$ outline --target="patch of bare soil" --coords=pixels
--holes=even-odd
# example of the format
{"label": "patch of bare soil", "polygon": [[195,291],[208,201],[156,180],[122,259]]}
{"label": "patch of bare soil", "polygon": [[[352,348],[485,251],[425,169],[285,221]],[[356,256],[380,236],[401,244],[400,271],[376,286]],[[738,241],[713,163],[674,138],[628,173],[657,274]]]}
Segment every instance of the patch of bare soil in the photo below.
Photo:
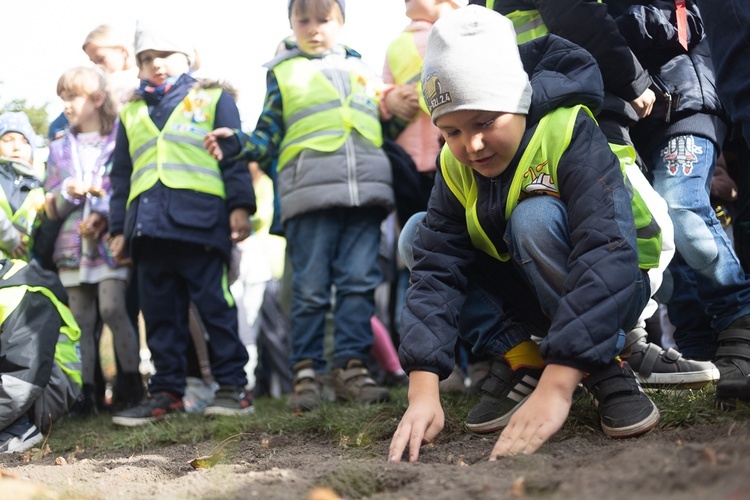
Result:
{"label": "patch of bare soil", "polygon": [[44,498],[123,499],[261,498],[308,499],[312,491],[324,495],[316,498],[428,499],[433,500],[464,498],[479,499],[514,498],[581,499],[738,499],[750,498],[750,422],[740,422],[656,431],[637,439],[612,440],[596,432],[574,435],[560,434],[533,456],[520,456],[491,463],[486,462],[497,435],[480,437],[463,434],[451,440],[443,440],[422,451],[420,463],[386,464],[388,442],[379,442],[367,447],[343,448],[341,443],[324,438],[293,435],[250,435],[224,449],[225,455],[215,467],[194,470],[188,463],[198,455],[209,453],[212,445],[194,447],[183,445],[130,454],[104,454],[86,451],[64,457],[66,464],[58,465],[54,454],[25,464],[17,454],[0,458],[0,499]]}

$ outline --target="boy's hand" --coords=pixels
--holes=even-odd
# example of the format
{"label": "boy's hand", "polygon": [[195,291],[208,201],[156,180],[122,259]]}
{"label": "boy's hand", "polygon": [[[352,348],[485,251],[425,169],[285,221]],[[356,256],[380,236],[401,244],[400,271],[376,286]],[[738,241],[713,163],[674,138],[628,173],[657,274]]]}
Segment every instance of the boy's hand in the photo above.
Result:
{"label": "boy's hand", "polygon": [[230,227],[231,233],[230,237],[233,242],[237,242],[242,241],[248,237],[251,233],[252,227],[250,221],[250,215],[247,209],[238,207],[232,210],[230,214]]}
{"label": "boy's hand", "polygon": [[419,109],[419,103],[418,96],[413,85],[402,85],[387,93],[385,97],[385,103],[387,108],[390,113],[399,118],[406,121],[410,121],[415,115]]}
{"label": "boy's hand", "polygon": [[636,113],[641,119],[647,117],[651,112],[656,99],[654,92],[650,89],[647,88],[641,96],[630,102],[631,105]]}
{"label": "boy's hand", "polygon": [[521,453],[526,454],[532,454],[553,435],[561,428],[571,408],[573,391],[583,376],[583,372],[573,368],[561,365],[548,365],[545,369],[535,390],[512,417],[507,427],[501,433],[490,455],[490,461],[495,461],[498,457],[511,456]]}
{"label": "boy's hand", "polygon": [[115,260],[115,262],[121,265],[127,265],[132,263],[132,259],[129,258],[126,253],[124,236],[121,234],[111,237],[109,243],[111,252]]}
{"label": "boy's hand", "polygon": [[209,132],[204,138],[204,147],[217,161],[221,161],[223,158],[223,153],[218,143],[218,139],[231,137],[234,133],[232,129],[225,127],[221,127]]}
{"label": "boy's hand", "polygon": [[438,375],[429,372],[419,371],[414,371],[409,374],[409,405],[391,441],[388,458],[388,462],[399,462],[407,445],[409,446],[409,461],[414,462],[418,460],[420,446],[431,443],[444,427],[444,414],[440,402],[439,396]]}

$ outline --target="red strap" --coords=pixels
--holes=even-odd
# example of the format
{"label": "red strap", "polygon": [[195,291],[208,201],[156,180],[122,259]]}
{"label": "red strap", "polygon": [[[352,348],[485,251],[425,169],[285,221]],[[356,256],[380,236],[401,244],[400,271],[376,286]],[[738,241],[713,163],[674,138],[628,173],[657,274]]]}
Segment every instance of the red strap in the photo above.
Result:
{"label": "red strap", "polygon": [[687,31],[687,23],[686,0],[675,0],[676,10],[676,17],[678,36],[679,43],[684,47],[686,51],[688,50]]}

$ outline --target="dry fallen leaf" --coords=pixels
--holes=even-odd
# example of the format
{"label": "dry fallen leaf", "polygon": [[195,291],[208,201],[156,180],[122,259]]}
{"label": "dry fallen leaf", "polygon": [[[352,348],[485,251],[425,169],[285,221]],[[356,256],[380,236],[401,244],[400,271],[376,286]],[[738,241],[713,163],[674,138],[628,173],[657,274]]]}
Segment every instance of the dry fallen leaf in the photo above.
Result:
{"label": "dry fallen leaf", "polygon": [[341,498],[336,492],[329,488],[323,487],[315,487],[310,493],[307,498],[307,500],[341,500]]}
{"label": "dry fallen leaf", "polygon": [[8,478],[19,479],[18,475],[11,471],[3,469],[0,469],[0,479],[4,478]]}
{"label": "dry fallen leaf", "polygon": [[268,438],[263,438],[261,441],[261,447],[265,448],[269,448],[270,444],[270,442]]}
{"label": "dry fallen leaf", "polygon": [[224,455],[220,452],[214,454],[195,458],[187,463],[195,469],[204,468],[210,468],[216,465]]}
{"label": "dry fallen leaf", "polygon": [[55,460],[55,465],[67,465],[67,462],[65,458],[63,457],[57,457]]}
{"label": "dry fallen leaf", "polygon": [[523,498],[525,494],[525,476],[521,476],[514,480],[510,488],[510,496],[513,498]]}

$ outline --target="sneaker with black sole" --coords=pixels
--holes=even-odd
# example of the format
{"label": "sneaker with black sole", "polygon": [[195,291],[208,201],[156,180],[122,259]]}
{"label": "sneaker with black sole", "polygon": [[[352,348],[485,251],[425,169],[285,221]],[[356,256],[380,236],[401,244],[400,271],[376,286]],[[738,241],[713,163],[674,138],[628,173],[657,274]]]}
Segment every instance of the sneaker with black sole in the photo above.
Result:
{"label": "sneaker with black sole", "polygon": [[361,360],[353,359],[347,362],[346,368],[335,369],[331,377],[335,392],[336,399],[343,401],[371,404],[390,401],[390,393],[386,388],[379,386],[370,376],[369,371]]}
{"label": "sneaker with black sole", "polygon": [[659,411],[640,386],[633,370],[626,361],[614,361],[601,370],[591,373],[583,379],[581,383],[594,400],[599,414],[601,427],[605,435],[614,438],[626,438],[641,435],[655,427],[660,419]]}
{"label": "sneaker with black sole", "polygon": [[131,427],[148,424],[162,420],[172,413],[183,412],[184,408],[182,399],[168,392],[164,391],[146,395],[137,406],[115,414],[111,421],[116,425]]}
{"label": "sneaker with black sole", "polygon": [[684,390],[685,389],[698,389],[718,380],[720,375],[719,371],[713,363],[706,361],[698,361],[686,359],[676,350],[671,348],[665,349],[647,341],[647,331],[642,328],[634,328],[627,333],[624,347],[620,357],[627,362],[636,374],[640,383],[643,388]]}
{"label": "sneaker with black sole", "polygon": [[504,359],[498,359],[493,362],[489,372],[480,389],[481,398],[479,403],[468,413],[465,424],[468,430],[475,433],[482,434],[494,432],[506,426],[515,412],[526,400],[535,389],[543,372],[543,368],[530,368],[522,365],[513,371]]}
{"label": "sneaker with black sole", "polygon": [[252,395],[242,387],[224,386],[220,386],[215,394],[213,401],[210,405],[205,408],[203,414],[208,417],[215,416],[243,416],[252,413],[254,410]]}
{"label": "sneaker with black sole", "polygon": [[741,377],[725,379],[719,381],[716,386],[716,393],[715,395],[717,408],[724,410],[735,410],[738,402],[740,401],[750,406],[750,376],[745,377]]}
{"label": "sneaker with black sole", "polygon": [[321,402],[321,397],[322,387],[314,368],[313,360],[303,360],[293,366],[294,378],[294,394],[290,396],[288,407],[290,411],[309,411],[318,406]]}
{"label": "sneaker with black sole", "polygon": [[0,453],[7,453],[22,452],[32,448],[35,445],[43,441],[44,437],[39,430],[30,420],[26,414],[24,414],[13,422],[0,432]]}
{"label": "sneaker with black sole", "polygon": [[750,316],[745,316],[736,320],[726,329],[719,333],[717,338],[718,346],[716,351],[714,363],[718,369],[722,380],[734,378],[738,378],[750,376]]}

